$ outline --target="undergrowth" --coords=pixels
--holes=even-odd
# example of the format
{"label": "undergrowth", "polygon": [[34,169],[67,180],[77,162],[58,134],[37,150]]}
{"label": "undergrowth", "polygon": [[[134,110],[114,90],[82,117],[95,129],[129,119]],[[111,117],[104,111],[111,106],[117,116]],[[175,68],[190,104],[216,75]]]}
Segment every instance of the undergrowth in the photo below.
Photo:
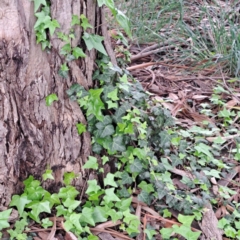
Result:
{"label": "undergrowth", "polygon": [[239,12],[240,7],[238,1],[226,1],[220,3],[213,1],[167,1],[163,0],[157,1],[145,0],[131,1],[127,1],[117,0],[118,8],[122,9],[131,20],[134,43],[144,44],[150,42],[157,43],[168,46],[163,50],[159,51],[158,56],[160,60],[171,61],[188,66],[197,67],[196,70],[204,68],[210,69],[217,66],[216,71],[220,72],[220,69],[227,74],[238,77],[240,72],[240,50]]}

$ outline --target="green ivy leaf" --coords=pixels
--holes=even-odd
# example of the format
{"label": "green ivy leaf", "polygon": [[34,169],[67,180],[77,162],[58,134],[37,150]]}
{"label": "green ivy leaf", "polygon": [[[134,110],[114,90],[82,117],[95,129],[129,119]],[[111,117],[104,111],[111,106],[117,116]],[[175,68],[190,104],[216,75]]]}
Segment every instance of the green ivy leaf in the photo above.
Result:
{"label": "green ivy leaf", "polygon": [[184,225],[190,227],[195,217],[194,215],[190,216],[191,215],[185,215],[179,214],[178,217],[179,222],[180,222]]}
{"label": "green ivy leaf", "polygon": [[94,48],[103,54],[107,56],[108,56],[102,44],[102,42],[104,39],[105,38],[98,35],[92,34],[90,34],[86,32],[84,32],[84,36],[82,37],[84,40],[88,50],[90,51],[91,50]]}
{"label": "green ivy leaf", "polygon": [[53,35],[56,28],[60,28],[60,26],[57,20],[53,19],[53,20],[46,21],[44,27],[44,29],[47,29],[48,27],[51,36]]}
{"label": "green ivy leaf", "polygon": [[122,177],[122,183],[123,185],[128,184],[132,184],[133,180],[133,179],[128,173],[124,171],[122,174],[121,179]]}
{"label": "green ivy leaf", "polygon": [[62,215],[63,216],[67,216],[68,212],[69,211],[65,208],[64,207],[63,205],[60,205],[56,207],[57,211],[56,217],[57,215],[57,217]]}
{"label": "green ivy leaf", "polygon": [[113,101],[115,101],[119,100],[118,95],[118,89],[117,88],[111,92],[108,93],[107,96],[109,98]]}
{"label": "green ivy leaf", "polygon": [[94,210],[92,214],[92,217],[95,223],[102,222],[106,222],[107,220],[107,213],[105,208],[99,206],[95,206],[97,207],[94,207]]}
{"label": "green ivy leaf", "polygon": [[117,202],[115,205],[119,210],[119,211],[123,212],[129,209],[132,201],[132,197],[125,199],[121,199],[121,202]]}
{"label": "green ivy leaf", "polygon": [[209,157],[210,157],[211,159],[212,155],[210,151],[211,147],[210,147],[203,143],[200,143],[196,146],[193,147],[200,153],[203,153]]}
{"label": "green ivy leaf", "polygon": [[114,209],[110,209],[107,213],[111,218],[112,221],[115,222],[118,220],[122,219],[123,215],[122,212],[118,211],[117,211]]}
{"label": "green ivy leaf", "polygon": [[75,199],[75,197],[80,193],[74,188],[76,187],[70,186],[66,186],[68,187],[64,187],[59,190],[58,197],[63,199],[72,198],[70,199]]}
{"label": "green ivy leaf", "polygon": [[79,206],[81,202],[73,199],[74,198],[67,198],[64,202],[63,200],[63,205],[71,211],[75,209]]}
{"label": "green ivy leaf", "polygon": [[102,156],[101,160],[102,158],[102,163],[103,165],[107,163],[109,161],[109,157],[108,157],[104,155],[105,156]]}
{"label": "green ivy leaf", "polygon": [[170,239],[171,236],[174,230],[171,228],[163,228],[160,230],[161,236],[163,239]]}
{"label": "green ivy leaf", "polygon": [[76,47],[73,48],[73,53],[72,53],[76,60],[77,59],[80,57],[84,57],[82,58],[86,57],[86,55],[83,51],[82,48]]}
{"label": "green ivy leaf", "polygon": [[101,130],[100,138],[104,138],[108,136],[110,136],[115,133],[115,130],[113,125],[108,125],[106,126],[105,126],[103,130]]}
{"label": "green ivy leaf", "polygon": [[80,135],[85,132],[86,132],[86,125],[82,124],[83,123],[78,123],[77,125],[76,123],[77,130],[79,135]]}
{"label": "green ivy leaf", "polygon": [[3,228],[8,228],[10,226],[8,222],[9,217],[12,211],[12,209],[7,209],[9,210],[1,211],[0,214],[0,230],[5,229]]}
{"label": "green ivy leaf", "polygon": [[64,175],[64,180],[63,181],[65,185],[70,185],[72,181],[76,176],[74,172],[65,172]]}
{"label": "green ivy leaf", "polygon": [[123,142],[123,136],[121,135],[119,136],[117,136],[113,138],[111,149],[112,152],[118,151],[123,152],[126,150],[126,147],[124,143]]}
{"label": "green ivy leaf", "polygon": [[80,220],[81,214],[73,213],[72,213],[69,218],[64,224],[64,226],[66,229],[64,230],[69,231],[73,228],[75,228],[72,226],[75,226],[76,229],[81,232],[83,231],[82,227],[79,220]]}
{"label": "green ivy leaf", "polygon": [[203,170],[203,172],[208,176],[212,176],[216,178],[220,178],[219,179],[222,177],[218,174],[220,174],[220,172],[214,169],[209,170],[211,171]]}
{"label": "green ivy leaf", "polygon": [[25,194],[20,195],[22,196],[17,195],[13,195],[12,198],[12,199],[9,206],[16,206],[18,210],[18,212],[21,218],[26,204],[30,203],[31,202]]}
{"label": "green ivy leaf", "polygon": [[44,218],[43,220],[42,218],[42,223],[41,224],[45,229],[49,227],[53,226],[53,222],[50,220],[48,219],[50,218]]}
{"label": "green ivy leaf", "polygon": [[137,186],[139,187],[143,190],[148,193],[153,192],[154,192],[154,189],[152,184],[147,184],[147,182],[143,181]]}
{"label": "green ivy leaf", "polygon": [[151,201],[149,193],[148,193],[143,190],[142,190],[140,194],[138,196],[138,200],[143,202],[149,205],[151,204]]}
{"label": "green ivy leaf", "polygon": [[52,174],[52,170],[50,169],[46,169],[45,174],[44,172],[42,176],[44,181],[48,179],[50,179],[54,180],[54,178]]}
{"label": "green ivy leaf", "polygon": [[40,223],[39,216],[40,213],[44,212],[51,213],[50,204],[48,201],[44,201],[40,202],[36,202],[32,204],[29,206],[27,207],[32,209],[29,215],[32,219],[39,223]]}
{"label": "green ivy leaf", "polygon": [[47,192],[44,194],[43,201],[45,200],[50,202],[50,208],[52,208],[54,204],[59,205],[61,203],[59,199],[58,194],[54,193],[55,194],[49,194],[51,193]]}
{"label": "green ivy leaf", "polygon": [[103,199],[108,203],[111,202],[116,202],[121,201],[114,192],[115,189],[113,188],[109,188],[111,189],[106,189],[105,191],[105,195]]}
{"label": "green ivy leaf", "polygon": [[39,8],[41,4],[45,6],[47,5],[46,0],[32,0],[30,1],[34,1],[34,12],[38,12],[37,11]]}
{"label": "green ivy leaf", "polygon": [[93,209],[91,208],[84,207],[82,211],[82,214],[79,220],[80,222],[84,222],[89,224],[93,226],[95,226],[95,222],[92,216],[93,212]]}
{"label": "green ivy leaf", "polygon": [[106,177],[104,179],[104,184],[105,188],[107,185],[115,187],[118,187],[114,179],[115,175],[114,177],[114,174],[110,173],[108,173]]}
{"label": "green ivy leaf", "polygon": [[61,49],[60,52],[61,55],[66,55],[71,53],[71,47],[70,43],[65,44]]}
{"label": "green ivy leaf", "polygon": [[132,173],[140,173],[142,171],[143,167],[143,166],[140,160],[139,159],[135,159],[133,163],[130,165],[130,169]]}
{"label": "green ivy leaf", "polygon": [[78,15],[72,15],[72,17],[71,26],[78,25],[80,25],[80,20]]}
{"label": "green ivy leaf", "polygon": [[97,183],[98,182],[94,179],[95,180],[88,180],[87,184],[88,182],[88,187],[86,191],[87,194],[93,193],[97,193],[101,188]]}
{"label": "green ivy leaf", "polygon": [[104,104],[101,99],[100,96],[103,90],[104,89],[90,89],[89,92],[89,97],[87,109],[87,116],[91,115],[91,114],[95,115],[98,120],[101,121],[103,120],[102,109],[104,109]]}
{"label": "green ivy leaf", "polygon": [[98,168],[97,158],[93,157],[94,156],[89,156],[88,161],[84,164],[83,168],[86,169],[93,169],[97,170]]}
{"label": "green ivy leaf", "polygon": [[83,28],[85,32],[87,28],[89,28],[93,29],[92,25],[90,24],[89,24],[88,20],[84,14],[81,14],[80,17],[82,23],[81,24],[81,25]]}
{"label": "green ivy leaf", "polygon": [[58,98],[56,94],[55,93],[53,94],[48,95],[45,99],[46,103],[46,106],[51,106],[51,105],[54,101],[58,101]]}

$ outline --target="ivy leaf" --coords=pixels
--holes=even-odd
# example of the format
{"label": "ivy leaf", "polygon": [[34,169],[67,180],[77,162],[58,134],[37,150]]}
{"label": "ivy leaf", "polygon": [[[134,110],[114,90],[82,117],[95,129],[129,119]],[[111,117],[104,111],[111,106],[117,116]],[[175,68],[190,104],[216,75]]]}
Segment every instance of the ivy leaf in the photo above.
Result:
{"label": "ivy leaf", "polygon": [[87,194],[93,193],[91,192],[97,193],[99,189],[100,190],[101,189],[99,185],[97,183],[96,179],[92,180],[88,180],[87,184],[88,182],[88,187],[86,191]]}
{"label": "ivy leaf", "polygon": [[8,228],[10,226],[8,222],[9,217],[12,211],[12,209],[7,209],[9,210],[1,211],[0,214],[0,230],[5,229],[3,228]]}
{"label": "ivy leaf", "polygon": [[220,178],[219,179],[222,177],[218,174],[220,174],[220,172],[214,169],[209,170],[211,171],[203,170],[203,172],[208,176],[212,176],[216,178]]}
{"label": "ivy leaf", "polygon": [[46,169],[45,173],[42,175],[44,181],[48,179],[50,179],[54,180],[54,178],[52,174],[52,170],[50,169]]}
{"label": "ivy leaf", "polygon": [[123,212],[127,210],[127,208],[128,210],[130,206],[132,201],[132,197],[125,199],[121,199],[121,202],[117,202],[115,205],[119,210],[119,211]]}
{"label": "ivy leaf", "polygon": [[13,194],[12,199],[9,206],[16,206],[18,210],[18,212],[21,218],[26,204],[27,204],[31,202],[31,200],[29,200],[27,196],[23,194],[24,195],[18,196],[20,195],[14,195]]}
{"label": "ivy leaf", "polygon": [[150,195],[146,192],[143,190],[142,190],[140,194],[138,196],[138,200],[147,204],[150,205],[151,203]]}
{"label": "ivy leaf", "polygon": [[81,202],[73,199],[71,198],[67,198],[64,202],[63,200],[63,205],[71,211],[75,209],[79,206]]}
{"label": "ivy leaf", "polygon": [[58,101],[58,98],[56,94],[55,93],[53,94],[48,95],[45,99],[46,103],[47,106],[51,106],[51,105],[54,101]]}
{"label": "ivy leaf", "polygon": [[34,1],[34,12],[38,12],[37,11],[39,8],[41,4],[45,6],[47,5],[46,0],[31,0]]}
{"label": "ivy leaf", "polygon": [[76,60],[77,59],[80,57],[86,57],[85,53],[83,52],[82,48],[76,47],[73,48],[73,53],[72,53]]}
{"label": "ivy leaf", "polygon": [[130,165],[130,169],[132,173],[140,173],[142,171],[143,167],[143,166],[139,159],[135,159],[133,163]]}
{"label": "ivy leaf", "polygon": [[66,61],[65,63],[61,65],[59,72],[59,75],[64,78],[67,78],[68,77],[68,73],[69,69],[67,65],[66,66]]}
{"label": "ivy leaf", "polygon": [[51,36],[53,35],[56,28],[60,28],[60,26],[57,20],[53,19],[52,21],[50,20],[46,22],[45,21],[44,29],[48,28]]}
{"label": "ivy leaf", "polygon": [[94,210],[92,214],[92,217],[95,223],[102,222],[106,222],[107,220],[107,214],[105,208],[99,206],[95,206],[97,207],[94,207]]}
{"label": "ivy leaf", "polygon": [[70,186],[66,186],[68,187],[64,187],[59,190],[58,197],[63,199],[72,198],[70,199],[75,199],[75,197],[80,193],[74,188],[76,187]]}
{"label": "ivy leaf", "polygon": [[78,123],[77,125],[76,123],[77,130],[79,135],[80,135],[85,132],[86,132],[86,125],[82,124],[83,123]]}
{"label": "ivy leaf", "polygon": [[153,192],[154,192],[154,188],[153,188],[152,184],[147,184],[147,182],[143,181],[137,186],[139,187],[143,190],[148,193]]}
{"label": "ivy leaf", "polygon": [[171,228],[163,228],[160,230],[161,236],[163,239],[170,239],[171,236],[174,230]]}
{"label": "ivy leaf", "polygon": [[113,109],[111,108],[116,109],[118,108],[118,103],[115,103],[111,101],[106,101],[106,102],[108,105],[108,109]]}
{"label": "ivy leaf", "polygon": [[122,177],[122,183],[123,185],[128,184],[132,184],[133,180],[131,176],[126,172],[124,171],[122,174],[121,179]]}
{"label": "ivy leaf", "polygon": [[81,24],[81,25],[83,28],[85,32],[87,28],[92,28],[93,29],[92,25],[90,23],[89,25],[88,18],[85,18],[87,17],[83,14],[81,14],[80,17],[82,23]]}
{"label": "ivy leaf", "polygon": [[50,202],[50,208],[52,208],[54,204],[59,205],[61,203],[59,199],[58,194],[54,193],[55,194],[51,194],[48,192],[47,191],[44,195],[43,201],[45,200]]}
{"label": "ivy leaf", "polygon": [[53,226],[53,222],[50,220],[48,219],[50,218],[45,218],[43,219],[42,220],[42,224],[41,224],[45,229],[49,227]]}
{"label": "ivy leaf", "polygon": [[211,159],[212,155],[210,151],[211,147],[210,147],[207,145],[203,143],[200,143],[196,146],[193,147],[200,153],[203,153],[209,157],[210,157]]}
{"label": "ivy leaf", "polygon": [[126,150],[126,147],[124,143],[123,142],[123,136],[121,135],[119,136],[117,136],[113,138],[111,149],[112,152],[118,151],[123,152]]}
{"label": "ivy leaf", "polygon": [[86,32],[84,32],[84,36],[82,37],[84,40],[88,50],[90,51],[91,50],[94,48],[96,49],[103,54],[107,56],[108,56],[101,42],[104,40],[104,37],[98,36],[100,35],[90,34]]}
{"label": "ivy leaf", "polygon": [[115,134],[115,130],[113,125],[109,125],[105,126],[100,135],[100,138],[104,138],[113,134],[114,132]]}
{"label": "ivy leaf", "polygon": [[65,172],[64,175],[64,180],[63,181],[65,185],[70,185],[72,181],[76,176],[74,172]]}
{"label": "ivy leaf", "polygon": [[179,222],[180,222],[184,225],[188,227],[190,227],[195,217],[194,215],[190,216],[192,215],[185,215],[179,214],[178,217]]}
{"label": "ivy leaf", "polygon": [[[74,225],[76,229],[81,232],[83,231],[82,227],[79,220],[80,220],[81,214],[73,213],[72,213],[69,218],[69,220],[71,224],[69,224],[70,227],[72,223],[73,227]],[[71,228],[67,230],[68,232]],[[65,227],[65,222],[64,225]]]}
{"label": "ivy leaf", "polygon": [[103,165],[110,160],[109,159],[108,157],[104,155],[103,157],[102,155],[102,160],[103,162],[102,163]]}
{"label": "ivy leaf", "polygon": [[45,13],[41,11],[41,12],[34,13],[36,14],[34,15],[38,18],[34,26],[34,29],[37,30],[37,29],[40,30],[41,34],[44,30],[45,33],[44,28],[44,26],[46,22],[51,21],[51,20],[50,16],[46,15],[45,14]]}
{"label": "ivy leaf", "polygon": [[72,15],[72,17],[71,26],[78,25],[80,25],[80,20],[78,15]]}
{"label": "ivy leaf", "polygon": [[89,98],[87,110],[87,116],[91,115],[91,114],[95,115],[98,120],[101,121],[103,120],[103,116],[101,110],[104,109],[104,104],[101,99],[100,96],[103,90],[104,89],[90,89],[89,92]]}
{"label": "ivy leaf", "polygon": [[118,89],[117,88],[111,92],[108,93],[107,96],[109,98],[113,101],[115,101],[119,100],[118,95]]}
{"label": "ivy leaf", "polygon": [[88,161],[84,164],[83,168],[86,169],[93,169],[97,170],[98,168],[97,158],[92,156],[89,156]]}
{"label": "ivy leaf", "polygon": [[66,208],[65,209],[63,205],[60,205],[56,207],[57,211],[56,217],[57,215],[57,217],[63,215],[61,216],[66,216],[68,214],[68,210]]}
{"label": "ivy leaf", "polygon": [[60,53],[62,55],[66,55],[70,53],[71,51],[71,45],[68,43],[66,44],[61,48]]}
{"label": "ivy leaf", "polygon": [[90,208],[84,207],[82,211],[82,214],[79,220],[80,222],[84,222],[89,224],[93,226],[95,226],[95,222],[92,216],[93,210],[94,209]]}
{"label": "ivy leaf", "polygon": [[104,3],[105,5],[105,0],[97,0],[99,8],[100,6],[101,8]]}
{"label": "ivy leaf", "polygon": [[43,212],[51,213],[50,205],[49,201],[41,201],[43,202],[38,202],[34,203],[27,207],[32,209],[29,215],[32,219],[39,223],[40,222],[39,218],[39,214]]}
{"label": "ivy leaf", "polygon": [[110,188],[105,190],[105,195],[103,199],[107,202],[105,203],[109,203],[114,201],[115,202],[121,201],[114,192],[115,189],[114,188]]}
{"label": "ivy leaf", "polygon": [[111,218],[113,222],[117,222],[115,221],[122,219],[123,215],[122,212],[118,211],[117,211],[114,209],[110,209],[107,213]]}
{"label": "ivy leaf", "polygon": [[107,185],[115,187],[117,187],[117,185],[114,179],[114,174],[110,173],[108,173],[106,177],[104,179],[104,184],[105,188]]}

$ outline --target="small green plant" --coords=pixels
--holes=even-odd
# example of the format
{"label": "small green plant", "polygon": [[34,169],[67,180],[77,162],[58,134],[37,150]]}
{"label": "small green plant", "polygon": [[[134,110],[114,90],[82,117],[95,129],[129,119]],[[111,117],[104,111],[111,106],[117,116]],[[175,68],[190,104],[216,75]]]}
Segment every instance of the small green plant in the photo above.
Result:
{"label": "small green plant", "polygon": [[197,240],[199,237],[201,233],[199,230],[199,232],[195,232],[191,230],[191,224],[195,217],[193,216],[184,216],[180,214],[179,213],[178,220],[182,223],[180,226],[175,224],[170,228],[162,228],[160,231],[161,235],[163,239],[170,239],[170,237],[174,234],[178,234],[182,236],[187,240]]}
{"label": "small green plant", "polygon": [[49,40],[48,39],[48,34],[53,35],[54,33],[56,28],[60,28],[60,26],[57,20],[51,18],[50,13],[50,8],[49,1],[45,0],[40,0],[42,1],[36,0],[30,0],[34,2],[34,9],[35,15],[37,18],[37,20],[34,26],[35,34],[36,32],[37,43],[41,43],[43,51],[46,48],[51,48],[51,45]]}
{"label": "small green plant", "polygon": [[[26,230],[30,219],[39,224],[44,228],[52,227],[53,223],[49,218],[51,217],[52,213],[56,211],[56,216],[64,216],[64,230],[73,232],[76,236],[81,237],[89,235],[87,239],[94,239],[94,235],[90,232],[90,226],[94,226],[98,223],[104,222],[110,219],[114,222],[118,220],[122,220],[121,229],[128,232],[129,235],[139,232],[138,227],[140,223],[138,219],[130,210],[130,206],[132,201],[132,197],[124,198],[119,196],[115,193],[118,186],[116,179],[120,178],[109,172],[104,180],[104,190],[99,186],[96,180],[89,180],[86,192],[88,200],[83,204],[76,198],[79,194],[75,187],[70,185],[73,179],[77,177],[73,172],[63,174],[65,187],[60,188],[59,192],[51,194],[49,192],[42,188],[40,181],[36,180],[31,176],[24,181],[25,188],[23,194],[19,195],[13,195],[10,203],[10,207],[14,207],[18,210],[19,220],[15,222],[14,227],[11,229],[7,230],[10,235],[10,239],[27,239],[27,234],[23,232]],[[1,230],[9,227],[8,219],[12,210],[11,208],[7,210],[0,212],[0,226]],[[88,161],[84,166],[85,169],[97,170],[99,166],[95,157],[89,157]],[[47,169],[43,176],[43,180],[54,179],[52,175],[52,170]]]}

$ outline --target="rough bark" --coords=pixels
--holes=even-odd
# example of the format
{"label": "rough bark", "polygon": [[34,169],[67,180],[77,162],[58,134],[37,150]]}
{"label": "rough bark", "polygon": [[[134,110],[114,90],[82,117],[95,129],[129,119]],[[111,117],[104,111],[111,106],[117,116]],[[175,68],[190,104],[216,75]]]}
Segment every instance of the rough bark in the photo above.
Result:
{"label": "rough bark", "polygon": [[[28,0],[0,0],[0,7],[0,207],[6,206],[9,202],[12,194],[21,191],[21,181],[32,175],[39,178],[48,165],[53,170],[55,177],[55,183],[52,187],[56,186],[61,182],[63,173],[67,171],[72,171],[84,174],[81,167],[90,152],[90,136],[86,133],[79,137],[76,128],[76,123],[86,121],[77,103],[69,101],[65,91],[74,83],[78,83],[87,88],[92,85],[92,76],[96,54],[94,50],[86,52],[87,58],[69,63],[70,75],[67,79],[61,78],[58,74],[59,67],[63,60],[59,55],[59,49],[65,44],[58,39],[55,34],[51,39],[52,48],[50,52],[40,50],[41,46],[36,44],[35,34],[33,27],[36,20],[34,16],[33,3]],[[89,31],[98,34],[101,30],[101,11],[96,5],[96,1],[90,0],[51,0],[51,14],[53,19],[57,19],[61,27],[61,32],[65,33],[69,32],[72,14],[79,15],[83,13],[88,17],[89,21],[95,28]],[[82,46],[82,31],[81,27],[75,27],[76,38],[71,42],[73,46]],[[48,108],[45,103],[45,97],[52,93],[56,93],[59,99]],[[81,185],[81,176],[77,184]]]}

